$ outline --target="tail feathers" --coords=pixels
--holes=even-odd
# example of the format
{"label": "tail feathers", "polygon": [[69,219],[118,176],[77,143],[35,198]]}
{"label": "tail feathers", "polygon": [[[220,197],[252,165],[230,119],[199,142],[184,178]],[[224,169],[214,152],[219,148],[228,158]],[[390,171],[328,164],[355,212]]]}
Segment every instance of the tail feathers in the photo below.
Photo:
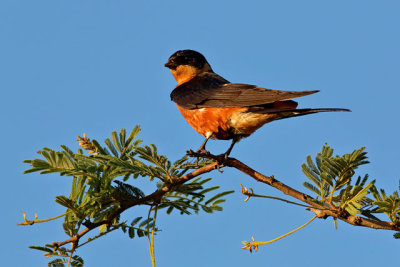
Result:
{"label": "tail feathers", "polygon": [[283,119],[285,118],[301,116],[315,113],[324,112],[329,112],[344,111],[348,112],[352,111],[348,109],[336,108],[319,108],[313,109],[307,108],[309,109],[297,109],[277,110],[272,110],[265,112],[268,113],[277,113],[281,116],[280,117],[279,119]]}

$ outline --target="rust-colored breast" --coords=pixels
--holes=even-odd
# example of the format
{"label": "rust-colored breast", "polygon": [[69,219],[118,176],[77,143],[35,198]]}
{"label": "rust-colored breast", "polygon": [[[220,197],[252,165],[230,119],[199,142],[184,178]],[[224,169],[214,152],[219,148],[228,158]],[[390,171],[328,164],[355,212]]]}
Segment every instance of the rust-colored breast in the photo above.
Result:
{"label": "rust-colored breast", "polygon": [[224,108],[207,108],[195,109],[191,110],[185,109],[177,105],[178,109],[186,120],[192,127],[195,130],[200,134],[206,137],[209,136],[214,139],[231,139],[233,133],[231,127],[229,124],[230,119],[233,114],[240,113],[248,109],[244,107]]}
{"label": "rust-colored breast", "polygon": [[[248,107],[237,107],[215,108],[186,109],[178,105],[177,106],[183,116],[192,127],[192,128],[205,137],[210,137],[214,139],[224,139],[222,140],[232,139],[234,136],[239,137],[246,137],[250,135],[265,124],[284,117],[283,112],[292,109],[296,109],[297,103],[293,101],[289,100],[287,101],[278,101],[273,103],[273,107],[266,107],[264,113],[262,109],[255,112],[251,112]],[[282,111],[282,114],[276,111]]]}

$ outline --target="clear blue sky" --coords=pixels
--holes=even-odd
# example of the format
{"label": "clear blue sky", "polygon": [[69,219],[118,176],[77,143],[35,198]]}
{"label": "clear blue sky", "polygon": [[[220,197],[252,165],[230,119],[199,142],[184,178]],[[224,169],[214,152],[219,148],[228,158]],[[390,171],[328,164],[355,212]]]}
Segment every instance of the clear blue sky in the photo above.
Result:
{"label": "clear blue sky", "polygon": [[[42,218],[51,217],[64,212],[54,201],[54,196],[69,193],[70,178],[55,175],[21,174],[26,167],[21,161],[38,157],[36,152],[43,147],[57,148],[61,143],[77,149],[76,135],[84,132],[100,141],[109,136],[111,131],[140,124],[143,129],[140,136],[146,144],[155,143],[161,152],[173,159],[181,157],[187,148],[197,148],[203,140],[183,119],[168,96],[176,84],[169,72],[163,65],[172,53],[180,49],[196,49],[205,55],[215,71],[232,82],[256,84],[268,88],[286,90],[322,90],[317,94],[299,99],[300,107],[340,107],[352,109],[352,113],[327,113],[279,121],[267,125],[236,146],[232,154],[265,174],[270,174],[299,190],[304,179],[300,166],[308,154],[315,155],[326,141],[341,154],[363,146],[368,148],[371,164],[360,168],[359,174],[369,173],[379,186],[391,192],[398,186],[400,169],[399,159],[400,143],[399,137],[400,5],[398,1],[296,1],[127,1],[1,0],[0,5],[0,25],[1,151],[1,237],[0,252],[3,266],[45,266],[47,261],[39,252],[28,249],[27,245],[41,245],[47,242],[65,240],[60,221],[28,227],[17,227],[25,210],[31,219],[35,212]],[[309,220],[313,214],[302,209],[267,200],[252,199],[244,204],[239,184],[253,187],[257,193],[281,196],[279,192],[254,181],[236,170],[226,170],[223,174],[213,173],[214,183],[226,190],[235,189],[236,193],[229,196],[223,212],[215,214],[159,216],[159,227],[163,230],[156,238],[156,255],[159,266],[338,266],[397,266],[400,241],[393,240],[391,232],[357,228],[340,222],[338,230],[334,230],[332,220],[319,220],[296,234],[251,254],[240,249],[242,240],[249,240],[253,234],[257,240],[269,240],[287,232]],[[131,240],[118,232],[78,251],[88,266],[151,266],[146,239]],[[211,141],[209,148],[215,153],[224,151],[230,143],[223,141]],[[126,216],[136,217],[142,210],[131,210]]]}

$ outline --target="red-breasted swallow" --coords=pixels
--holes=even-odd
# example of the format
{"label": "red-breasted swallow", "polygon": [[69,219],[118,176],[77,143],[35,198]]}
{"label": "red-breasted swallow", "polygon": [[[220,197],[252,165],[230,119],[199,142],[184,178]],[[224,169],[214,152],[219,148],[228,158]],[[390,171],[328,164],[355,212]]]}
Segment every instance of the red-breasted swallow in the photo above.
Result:
{"label": "red-breasted swallow", "polygon": [[334,111],[350,111],[346,109],[336,108],[297,109],[298,103],[289,99],[305,96],[318,92],[318,90],[310,91],[287,91],[266,89],[254,85],[231,83],[214,72],[204,56],[200,53],[193,50],[180,50],[172,54],[165,65],[171,72],[178,84],[171,94],[171,100],[175,102],[180,112],[193,129],[206,138],[198,151],[204,152],[206,143],[210,139],[228,140],[232,138],[232,143],[224,155],[229,155],[233,147],[241,138],[249,136],[265,124],[277,120],[321,112]]}

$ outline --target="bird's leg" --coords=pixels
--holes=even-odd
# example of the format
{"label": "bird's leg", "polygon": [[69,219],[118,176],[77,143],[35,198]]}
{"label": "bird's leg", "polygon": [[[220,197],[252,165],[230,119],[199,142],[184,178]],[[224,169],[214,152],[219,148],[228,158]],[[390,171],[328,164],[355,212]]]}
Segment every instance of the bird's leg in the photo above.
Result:
{"label": "bird's leg", "polygon": [[187,151],[187,154],[195,154],[204,153],[208,153],[205,148],[206,146],[207,141],[211,138],[212,134],[212,132],[208,132],[206,135],[206,138],[198,150],[195,152],[192,150],[191,149]]}
{"label": "bird's leg", "polygon": [[[233,138],[232,142],[230,146],[227,151],[223,154],[216,156],[219,157],[224,157],[225,161],[227,159],[232,150],[234,146],[240,139],[241,138]],[[224,165],[221,161],[217,159],[217,163],[216,167],[218,170],[218,171],[222,173],[224,171],[219,168],[224,167]]]}
{"label": "bird's leg", "polygon": [[227,151],[223,154],[225,157],[225,159],[227,159],[231,152],[234,146],[238,141],[238,140],[237,138],[233,138],[232,142],[230,146]]}
{"label": "bird's leg", "polygon": [[[198,150],[195,153],[193,150],[189,149],[187,152],[188,155],[194,155],[194,156],[199,154],[200,153],[208,153],[205,148],[206,146],[207,141],[208,141],[211,136],[212,135],[206,137],[206,138]],[[197,155],[197,161],[195,162],[198,162],[199,158]]]}
{"label": "bird's leg", "polygon": [[200,147],[196,152],[197,153],[205,153],[207,152],[205,148],[206,147],[206,143],[207,143],[210,137],[206,137],[206,138]]}

